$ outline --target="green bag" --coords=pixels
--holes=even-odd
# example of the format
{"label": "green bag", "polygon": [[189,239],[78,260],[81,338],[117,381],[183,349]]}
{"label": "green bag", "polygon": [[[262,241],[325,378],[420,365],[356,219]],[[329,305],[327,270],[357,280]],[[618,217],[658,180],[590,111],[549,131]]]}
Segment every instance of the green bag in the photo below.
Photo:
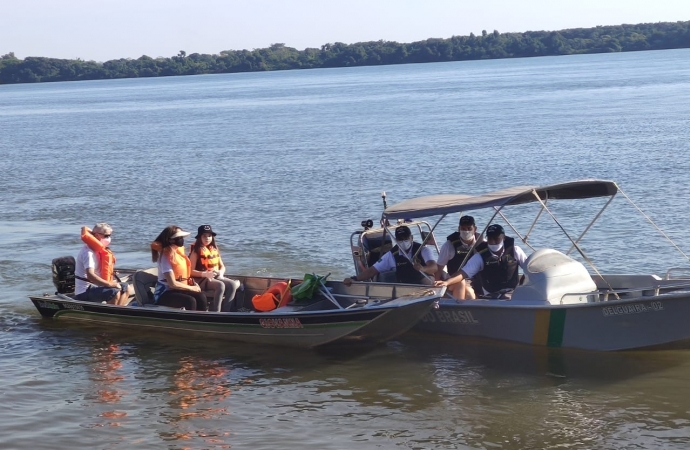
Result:
{"label": "green bag", "polygon": [[307,300],[312,298],[315,292],[319,291],[320,281],[326,277],[320,277],[310,274],[305,274],[303,281],[299,284],[292,287],[291,289],[292,297],[296,300]]}

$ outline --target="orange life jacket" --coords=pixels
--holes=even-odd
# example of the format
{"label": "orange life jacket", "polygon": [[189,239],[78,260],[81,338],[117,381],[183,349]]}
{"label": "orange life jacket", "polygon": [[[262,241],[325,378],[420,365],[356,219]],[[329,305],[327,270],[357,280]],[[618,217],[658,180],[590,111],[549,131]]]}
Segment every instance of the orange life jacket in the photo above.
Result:
{"label": "orange life jacket", "polygon": [[257,311],[264,312],[271,311],[288,303],[292,298],[290,287],[290,281],[286,282],[279,282],[269,287],[263,294],[255,295],[252,299],[252,304]]}
{"label": "orange life jacket", "polygon": [[170,246],[163,249],[163,253],[168,257],[173,269],[174,276],[177,281],[186,281],[189,285],[193,285],[193,280],[190,278],[191,274],[191,263],[188,257],[186,256],[182,247]]}
{"label": "orange life jacket", "polygon": [[215,247],[209,247],[201,246],[197,249],[195,244],[190,245],[190,257],[193,252],[197,252],[198,257],[195,270],[204,271],[217,270],[220,266],[220,255],[218,249]]}
{"label": "orange life jacket", "polygon": [[116,259],[113,253],[109,248],[104,246],[92,233],[88,227],[84,227],[81,236],[82,241],[92,250],[98,259],[100,270],[99,276],[108,282],[112,281]]}

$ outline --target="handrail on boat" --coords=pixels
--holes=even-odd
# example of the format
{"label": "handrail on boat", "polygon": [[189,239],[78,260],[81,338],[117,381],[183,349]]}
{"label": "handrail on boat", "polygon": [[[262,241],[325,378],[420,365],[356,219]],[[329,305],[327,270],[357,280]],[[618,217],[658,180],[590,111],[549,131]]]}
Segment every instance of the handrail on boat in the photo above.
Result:
{"label": "handrail on boat", "polygon": [[652,291],[654,292],[652,296],[656,296],[660,295],[660,290],[663,289],[675,290],[685,288],[690,288],[690,280],[686,281],[686,282],[674,284],[666,284],[662,285],[658,284],[649,286],[631,288],[608,290],[603,290],[579,293],[566,293],[561,298],[560,303],[563,304],[563,300],[567,297],[576,296],[585,296],[596,295],[600,298],[604,295],[604,300],[599,300],[600,302],[609,301],[608,296],[611,295],[615,295],[619,299],[618,294],[623,294],[631,292],[639,292],[643,293],[646,291]]}
{"label": "handrail on boat", "polygon": [[673,278],[671,274],[675,272],[680,272],[681,274],[685,274],[687,279],[690,279],[690,268],[686,267],[674,267],[668,269],[664,277],[664,280],[669,280],[676,279],[678,278]]}

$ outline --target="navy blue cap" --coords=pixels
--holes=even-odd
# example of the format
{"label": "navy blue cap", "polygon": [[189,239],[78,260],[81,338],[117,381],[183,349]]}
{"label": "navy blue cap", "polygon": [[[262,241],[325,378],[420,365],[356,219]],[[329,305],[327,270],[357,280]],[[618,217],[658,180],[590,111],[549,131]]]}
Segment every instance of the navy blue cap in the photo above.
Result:
{"label": "navy blue cap", "polygon": [[395,239],[398,240],[404,240],[408,239],[411,235],[411,232],[408,226],[398,226],[395,230]]}
{"label": "navy blue cap", "polygon": [[459,223],[460,226],[465,225],[469,225],[473,226],[475,225],[475,221],[474,217],[466,215],[465,215],[461,217]]}
{"label": "navy blue cap", "polygon": [[487,228],[486,235],[489,236],[494,235],[492,236],[497,236],[503,234],[505,234],[504,229],[501,225],[497,224],[492,224]]}

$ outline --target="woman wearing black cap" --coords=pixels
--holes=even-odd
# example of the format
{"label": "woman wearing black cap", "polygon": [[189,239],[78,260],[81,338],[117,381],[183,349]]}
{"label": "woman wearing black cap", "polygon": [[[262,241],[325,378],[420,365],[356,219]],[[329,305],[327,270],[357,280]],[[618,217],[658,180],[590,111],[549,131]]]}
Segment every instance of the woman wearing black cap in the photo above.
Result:
{"label": "woman wearing black cap", "polygon": [[191,273],[195,280],[200,286],[203,291],[213,291],[213,300],[208,310],[219,312],[223,310],[231,311],[235,309],[233,302],[236,291],[240,285],[239,280],[224,278],[225,267],[215,241],[216,234],[210,225],[203,225],[198,228],[195,243],[191,245],[189,256],[192,268]]}

